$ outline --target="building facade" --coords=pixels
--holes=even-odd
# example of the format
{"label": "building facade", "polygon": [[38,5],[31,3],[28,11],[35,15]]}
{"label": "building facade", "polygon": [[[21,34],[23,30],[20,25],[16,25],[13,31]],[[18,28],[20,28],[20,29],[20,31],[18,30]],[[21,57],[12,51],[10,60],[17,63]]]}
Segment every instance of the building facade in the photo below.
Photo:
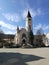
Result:
{"label": "building facade", "polygon": [[14,40],[15,44],[22,46],[24,46],[28,45],[28,41],[29,43],[28,38],[28,32],[30,32],[30,30],[34,30],[32,28],[32,18],[30,13],[29,10],[26,18],[26,30],[25,28],[21,28],[21,31],[18,26],[17,28]]}

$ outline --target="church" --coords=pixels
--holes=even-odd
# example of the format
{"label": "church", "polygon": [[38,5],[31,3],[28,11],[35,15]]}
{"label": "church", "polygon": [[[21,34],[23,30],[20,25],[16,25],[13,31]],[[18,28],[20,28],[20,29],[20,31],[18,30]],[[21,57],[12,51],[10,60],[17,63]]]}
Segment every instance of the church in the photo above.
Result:
{"label": "church", "polygon": [[33,33],[32,22],[32,17],[29,11],[28,11],[26,19],[26,29],[24,28],[19,29],[19,27],[17,27],[16,34],[15,33],[14,43],[15,43],[21,46],[28,45],[29,41],[28,40],[28,33],[31,29]]}

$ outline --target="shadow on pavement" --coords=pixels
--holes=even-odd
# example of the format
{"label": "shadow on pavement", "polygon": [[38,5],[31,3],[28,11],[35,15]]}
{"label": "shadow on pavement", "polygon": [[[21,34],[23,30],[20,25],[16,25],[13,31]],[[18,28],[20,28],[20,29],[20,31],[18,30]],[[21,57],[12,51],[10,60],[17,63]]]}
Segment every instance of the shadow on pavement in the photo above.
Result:
{"label": "shadow on pavement", "polygon": [[15,53],[0,53],[0,65],[27,65],[26,62],[36,61],[42,59],[44,59],[44,57],[42,57],[34,55],[27,54]]}

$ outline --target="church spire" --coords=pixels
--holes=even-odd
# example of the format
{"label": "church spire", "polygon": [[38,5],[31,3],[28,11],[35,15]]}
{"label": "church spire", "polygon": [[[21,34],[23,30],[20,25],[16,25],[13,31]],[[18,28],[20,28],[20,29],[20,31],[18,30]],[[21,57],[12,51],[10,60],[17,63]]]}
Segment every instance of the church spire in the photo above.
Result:
{"label": "church spire", "polygon": [[28,13],[26,19],[26,31],[30,32],[28,31],[32,30],[32,18],[30,13],[28,9]]}
{"label": "church spire", "polygon": [[27,17],[31,17],[31,15],[28,9],[28,12]]}

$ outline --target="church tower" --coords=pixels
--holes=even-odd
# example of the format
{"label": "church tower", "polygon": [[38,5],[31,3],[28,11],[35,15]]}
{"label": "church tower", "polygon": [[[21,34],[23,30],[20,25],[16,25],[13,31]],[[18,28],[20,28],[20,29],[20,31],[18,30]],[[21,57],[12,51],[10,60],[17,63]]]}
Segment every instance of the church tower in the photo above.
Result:
{"label": "church tower", "polygon": [[29,10],[26,18],[26,30],[28,33],[31,29],[32,31],[32,18],[30,13]]}

